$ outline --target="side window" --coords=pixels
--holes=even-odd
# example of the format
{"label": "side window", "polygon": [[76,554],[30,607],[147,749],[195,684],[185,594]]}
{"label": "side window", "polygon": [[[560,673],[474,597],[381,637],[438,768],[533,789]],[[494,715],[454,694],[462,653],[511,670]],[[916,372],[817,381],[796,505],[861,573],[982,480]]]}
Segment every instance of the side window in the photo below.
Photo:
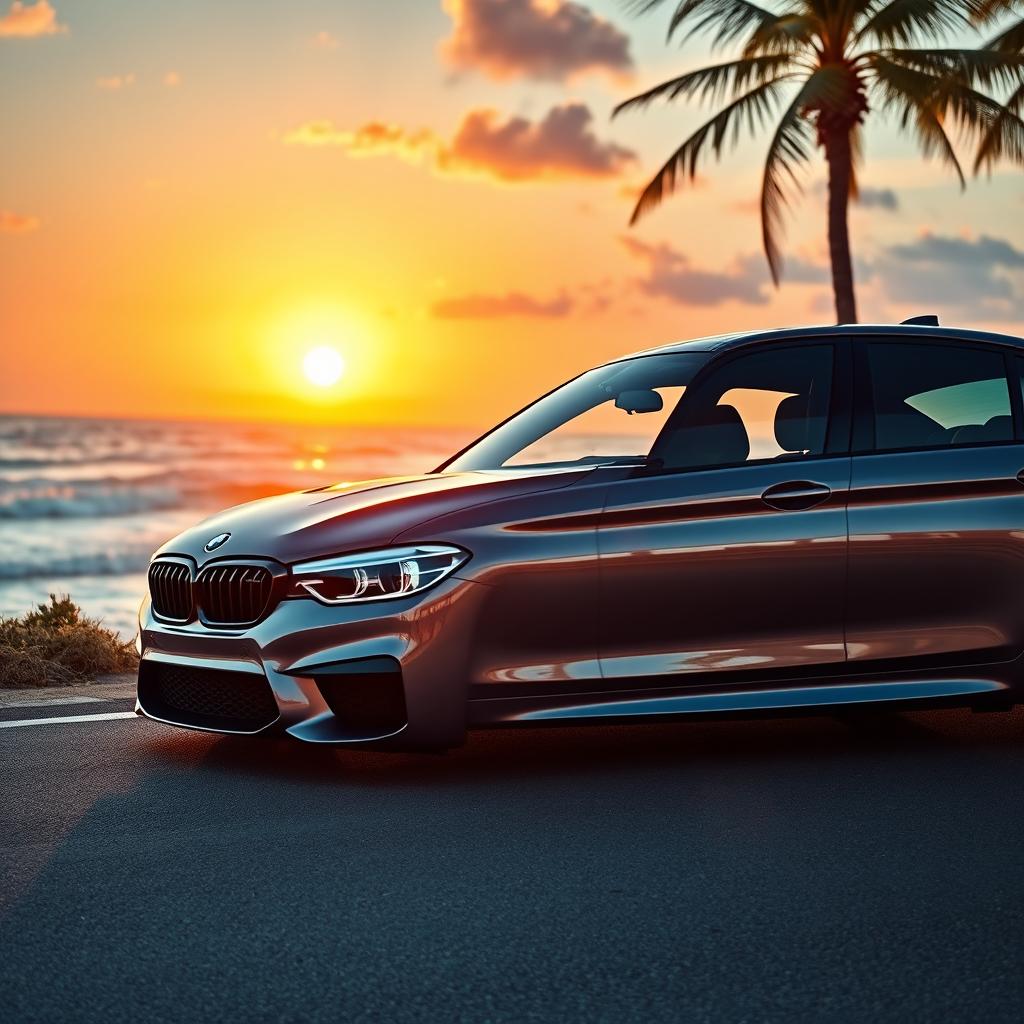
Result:
{"label": "side window", "polygon": [[650,455],[661,459],[666,468],[691,468],[775,459],[797,459],[825,452],[834,357],[833,345],[803,345],[760,351],[728,360],[716,372],[715,368],[680,403],[680,423],[670,424]]}
{"label": "side window", "polygon": [[947,344],[938,345],[881,341],[867,344],[873,394],[875,449],[886,450],[953,446],[1013,440],[1013,426],[1004,357],[999,351]]}

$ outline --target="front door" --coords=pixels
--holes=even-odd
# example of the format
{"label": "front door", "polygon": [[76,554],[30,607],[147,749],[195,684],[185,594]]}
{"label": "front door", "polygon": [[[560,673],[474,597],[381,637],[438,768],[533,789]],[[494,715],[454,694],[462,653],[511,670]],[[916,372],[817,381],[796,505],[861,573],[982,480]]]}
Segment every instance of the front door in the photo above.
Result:
{"label": "front door", "polygon": [[1017,359],[998,347],[950,341],[916,342],[881,338],[863,343],[858,358],[866,390],[873,392],[873,401],[858,421],[850,500],[850,576],[848,639],[850,664],[895,661],[908,667],[1004,660],[1024,650],[1024,446],[1016,440],[1008,372],[1019,395]]}
{"label": "front door", "polygon": [[600,659],[604,679],[634,686],[668,686],[776,674],[786,675],[843,662],[847,542],[846,505],[850,474],[848,447],[848,352],[845,343],[804,342],[725,354],[700,375],[685,395],[651,451],[650,466],[610,486],[598,536],[602,615]]}

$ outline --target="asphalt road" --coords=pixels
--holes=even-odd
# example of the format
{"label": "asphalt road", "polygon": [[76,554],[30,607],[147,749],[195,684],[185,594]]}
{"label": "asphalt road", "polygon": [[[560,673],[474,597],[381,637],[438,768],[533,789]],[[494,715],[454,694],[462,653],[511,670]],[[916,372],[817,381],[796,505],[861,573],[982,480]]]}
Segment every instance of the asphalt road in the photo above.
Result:
{"label": "asphalt road", "polygon": [[[1024,713],[984,715],[942,711],[848,723],[826,718],[477,734],[466,748],[441,757],[370,755],[192,734],[134,719],[0,729],[3,784],[0,808],[0,1013],[5,1021],[775,1021],[1020,1021],[1024,1016]],[[124,710],[124,704],[3,712],[6,719]]]}

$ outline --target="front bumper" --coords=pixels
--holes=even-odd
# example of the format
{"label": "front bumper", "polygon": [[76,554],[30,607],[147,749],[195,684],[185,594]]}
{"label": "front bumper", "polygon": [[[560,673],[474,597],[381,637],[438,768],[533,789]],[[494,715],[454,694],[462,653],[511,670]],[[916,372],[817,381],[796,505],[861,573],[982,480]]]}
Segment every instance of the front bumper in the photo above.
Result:
{"label": "front bumper", "polygon": [[[427,592],[410,598],[330,608],[310,599],[283,600],[264,621],[244,629],[213,629],[196,622],[178,626],[158,621],[146,599],[140,613],[141,660],[137,710],[145,716],[170,725],[221,733],[248,734],[282,732],[309,743],[383,746],[395,749],[435,749],[457,746],[466,739],[469,639],[486,585],[452,577]],[[204,680],[210,680],[209,694],[228,693],[233,683],[252,698],[240,712],[237,700],[194,703],[193,696],[203,694]],[[262,710],[254,688],[272,697],[273,705]]]}

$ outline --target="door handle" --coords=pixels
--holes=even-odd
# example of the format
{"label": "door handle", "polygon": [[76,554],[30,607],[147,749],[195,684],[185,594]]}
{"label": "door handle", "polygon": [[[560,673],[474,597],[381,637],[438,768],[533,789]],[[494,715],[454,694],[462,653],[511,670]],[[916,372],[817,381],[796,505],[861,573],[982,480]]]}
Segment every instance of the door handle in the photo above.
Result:
{"label": "door handle", "polygon": [[824,502],[831,494],[831,489],[827,486],[816,482],[804,481],[789,481],[770,486],[761,495],[763,502],[772,508],[783,511],[794,511],[810,509]]}

